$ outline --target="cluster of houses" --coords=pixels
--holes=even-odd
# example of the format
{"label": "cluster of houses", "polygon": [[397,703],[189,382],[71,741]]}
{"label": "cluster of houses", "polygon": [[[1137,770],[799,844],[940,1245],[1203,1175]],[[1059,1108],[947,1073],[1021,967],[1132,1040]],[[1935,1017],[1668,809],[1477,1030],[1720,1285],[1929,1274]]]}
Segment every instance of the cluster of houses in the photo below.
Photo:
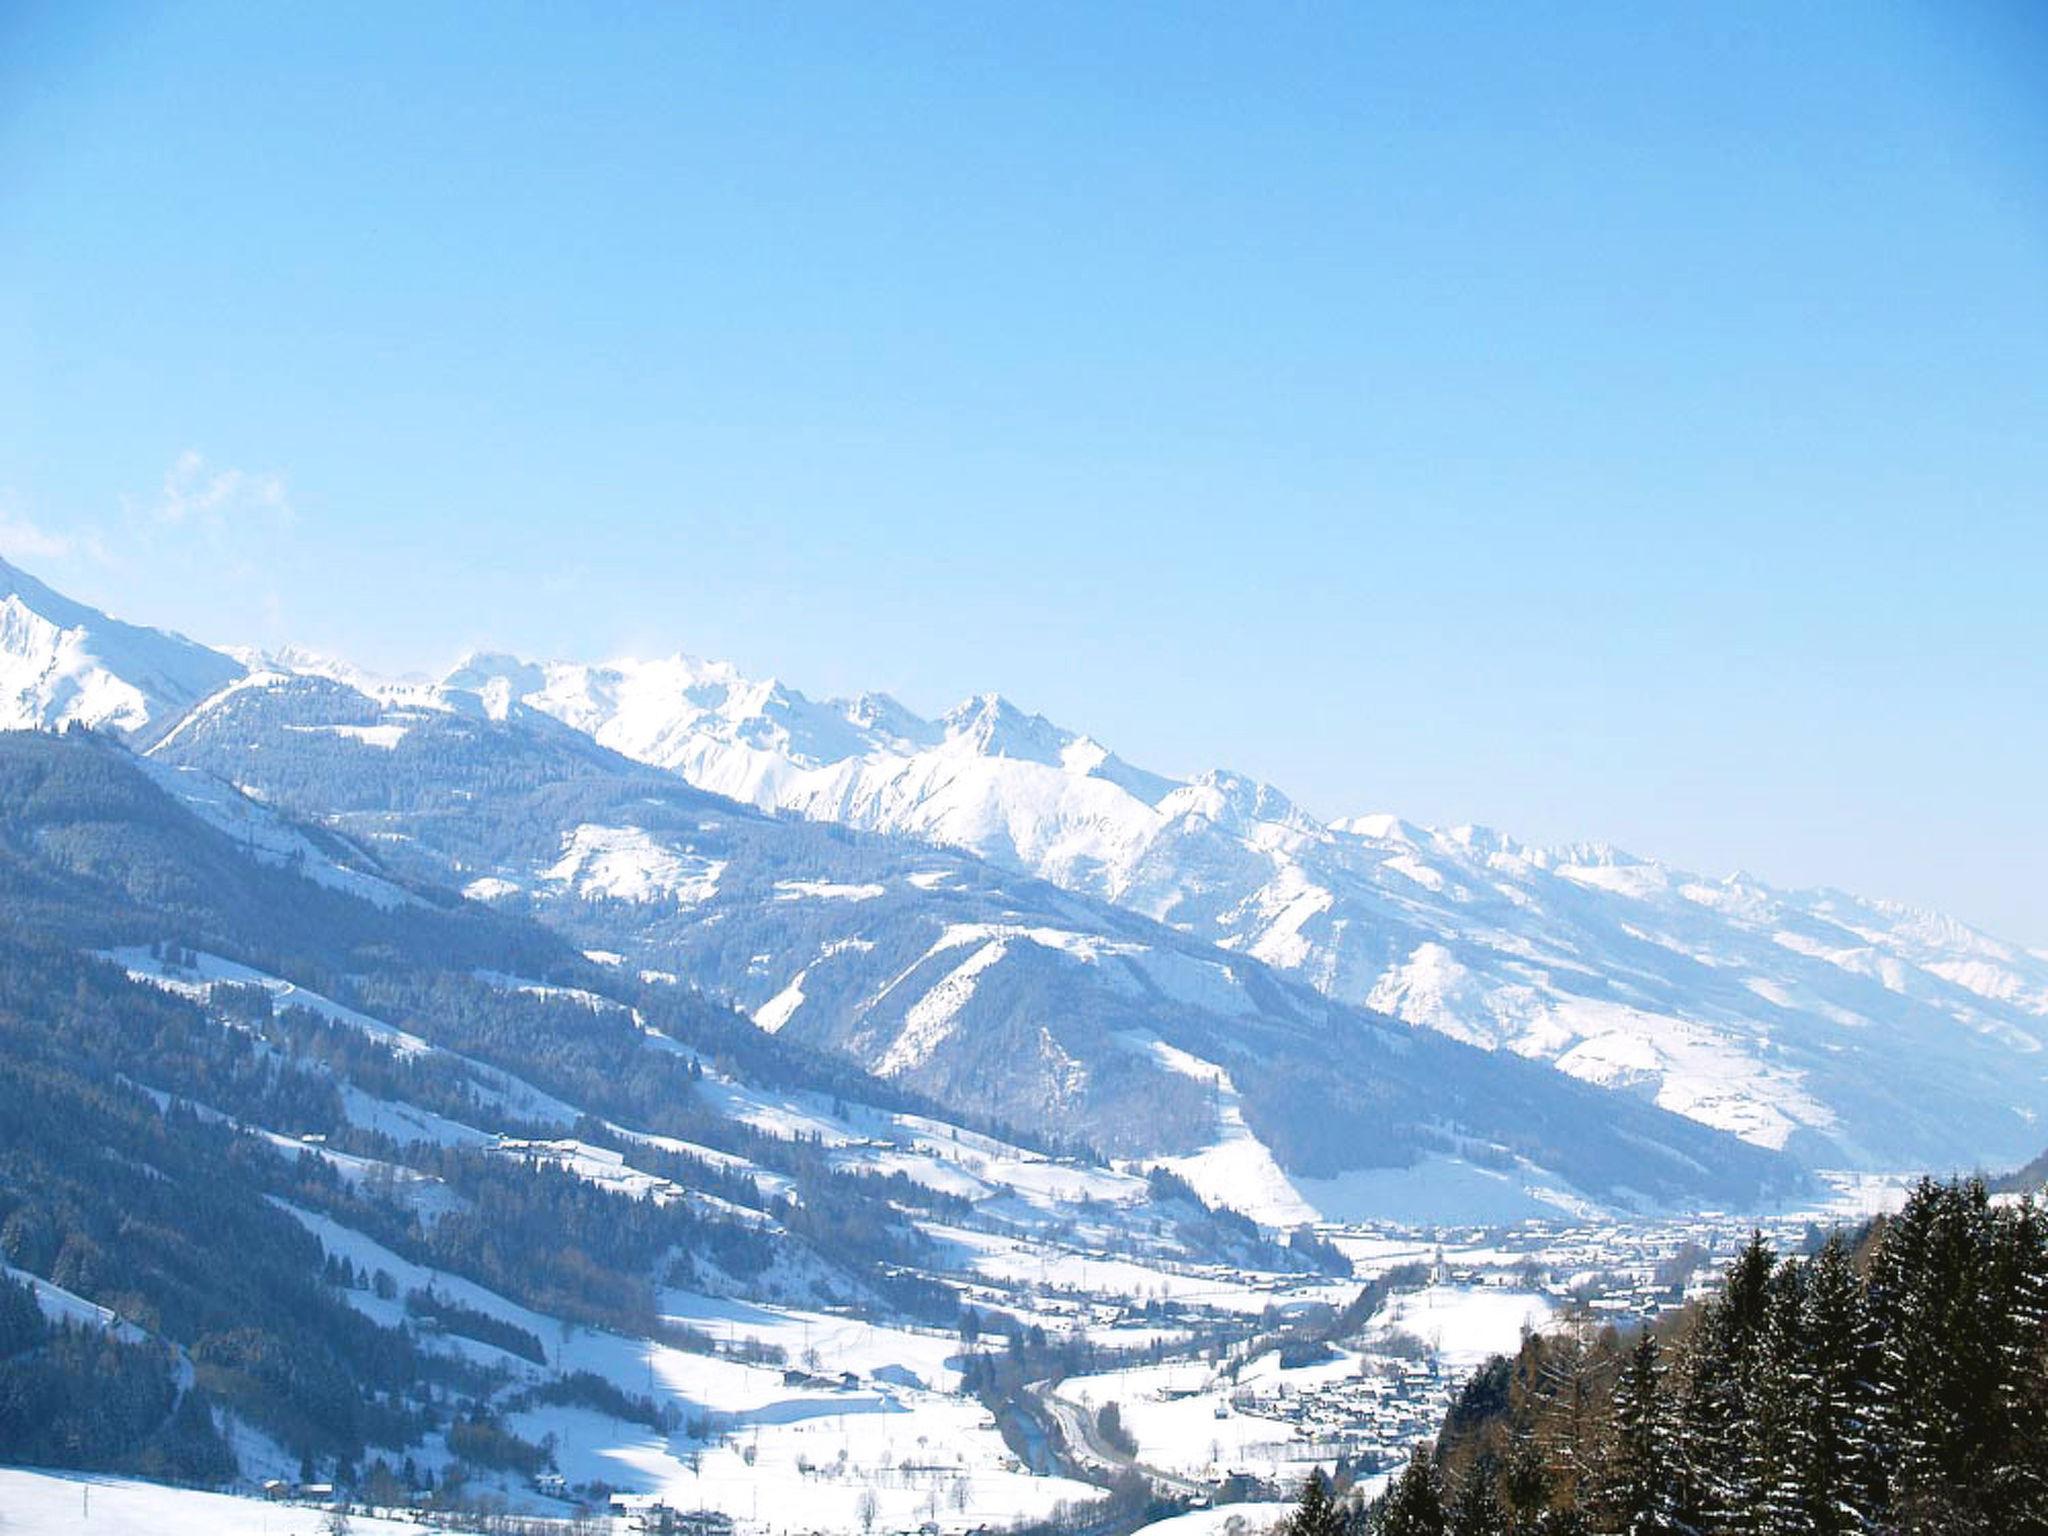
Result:
{"label": "cluster of houses", "polygon": [[720,1512],[700,1509],[682,1510],[671,1506],[659,1494],[613,1493],[609,1508],[616,1522],[637,1536],[732,1536],[734,1522],[730,1516]]}
{"label": "cluster of houses", "polygon": [[[1243,1447],[1248,1460],[1261,1465],[1300,1467],[1298,1476],[1282,1475],[1281,1484],[1292,1487],[1313,1466],[1328,1467],[1344,1461],[1371,1471],[1405,1462],[1417,1440],[1433,1438],[1460,1380],[1433,1358],[1375,1360],[1371,1369],[1352,1376],[1268,1394],[1240,1391],[1230,1401],[1233,1410],[1273,1422],[1280,1434],[1270,1443]],[[1232,1478],[1249,1479],[1253,1474],[1234,1472]]]}

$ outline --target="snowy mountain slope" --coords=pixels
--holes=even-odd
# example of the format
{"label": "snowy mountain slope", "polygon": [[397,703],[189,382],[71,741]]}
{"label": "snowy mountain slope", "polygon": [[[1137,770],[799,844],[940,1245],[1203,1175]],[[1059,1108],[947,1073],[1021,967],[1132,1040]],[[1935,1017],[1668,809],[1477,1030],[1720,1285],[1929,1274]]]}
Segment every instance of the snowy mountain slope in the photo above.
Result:
{"label": "snowy mountain slope", "polygon": [[[567,1509],[533,1478],[544,1445],[570,1480],[750,1503],[754,1469],[768,1487],[799,1487],[824,1435],[848,1442],[863,1477],[901,1457],[903,1443],[972,1486],[971,1519],[1033,1515],[1087,1488],[1019,1466],[965,1378],[960,1309],[1015,1332],[1082,1316],[1108,1350],[1137,1349],[1270,1303],[1275,1282],[1320,1299],[1349,1296],[1342,1256],[1284,1245],[1161,1181],[949,1122],[895,1087],[791,1048],[683,991],[577,952],[528,920],[457,901],[384,904],[240,834],[213,797],[180,793],[195,772],[142,761],[97,735],[0,735],[0,1015],[9,1257],[0,1284],[25,1276],[33,1310],[137,1347],[119,1376],[96,1341],[78,1378],[119,1411],[96,1413],[93,1459],[145,1433],[177,1390],[210,1459],[230,1440],[240,1469],[208,1460],[208,1481],[388,1462],[540,1512]],[[1036,1274],[1089,1272],[1103,1303],[1037,1299],[990,1271],[999,1252]],[[803,1494],[820,1528],[856,1529],[858,1482]],[[1189,1293],[1170,1328],[1137,1303],[1168,1283]],[[476,1440],[486,1421],[537,1449],[525,1465]],[[230,1348],[280,1363],[244,1380],[219,1369]],[[393,754],[343,734],[314,735],[327,753]],[[891,1515],[907,1525],[927,1489],[898,1486]],[[74,1402],[45,1390],[51,1412],[84,1418]]]}
{"label": "snowy mountain slope", "polygon": [[[1612,1201],[1749,1202],[1792,1179],[1789,1164],[1652,1107],[1577,1085],[1539,1065],[1476,1050],[1327,999],[1260,964],[1118,908],[958,852],[753,810],[607,751],[551,716],[512,702],[490,677],[476,694],[450,686],[438,710],[383,703],[326,676],[229,689],[193,712],[151,761],[239,783],[264,802],[318,816],[413,879],[457,887],[501,910],[533,914],[580,945],[652,977],[682,977],[743,1009],[765,1035],[842,1055],[959,1111],[1082,1137],[1125,1156],[1183,1156],[1211,1194],[1276,1218],[1309,1208],[1289,1180],[1460,1157]],[[388,747],[370,734],[382,723],[406,727]]]}
{"label": "snowy mountain slope", "polygon": [[[535,665],[479,656],[449,681],[519,699],[626,753],[721,794],[822,820],[954,846],[1123,906],[1297,977],[1337,1000],[1365,1005],[1471,1043],[1544,1061],[1764,1145],[1864,1166],[1964,1166],[2026,1155],[2048,1102],[2048,959],[1936,915],[1830,892],[1782,892],[1744,875],[1713,881],[1597,845],[1537,848],[1482,828],[1426,829],[1383,815],[1320,823],[1270,787],[1220,771],[1181,784],[1128,766],[1099,745],[988,695],[928,722],[886,699],[815,702],[776,683],[751,684],[728,666],[687,660]],[[1897,1087],[1903,1062],[1913,1063],[1913,1093]]]}
{"label": "snowy mountain slope", "polygon": [[238,661],[179,636],[126,624],[57,593],[24,572],[0,560],[0,729],[54,728],[73,723],[110,728],[147,740],[191,705],[229,682],[243,670]]}
{"label": "snowy mountain slope", "polygon": [[[2048,960],[1936,916],[1832,893],[1784,893],[1742,876],[1714,883],[1598,846],[1539,849],[1482,829],[1428,830],[1382,815],[1321,824],[1270,787],[1221,771],[1179,783],[1131,766],[1097,744],[988,695],[927,721],[883,695],[825,702],[689,658],[589,666],[474,656],[439,686],[370,679],[344,663],[293,652],[232,658],[83,609],[10,568],[1,627],[17,725],[93,720],[161,744],[161,761],[180,762],[187,731],[214,733],[193,759],[220,757],[222,724],[247,710],[275,734],[262,788],[298,811],[322,815],[334,761],[383,754],[394,804],[417,810],[437,765],[423,747],[504,725],[494,777],[470,787],[469,814],[500,822],[499,798],[559,782],[561,761],[603,778],[615,752],[754,806],[955,848],[1137,914],[1323,992],[1496,1052],[1529,1058],[1818,1165],[1946,1167],[2018,1160],[2033,1151],[2048,1091]],[[732,876],[714,852],[657,846],[648,830],[616,817],[548,824],[553,843],[534,869],[471,868],[457,884],[491,898],[639,901],[652,912],[692,890],[706,913],[731,911],[739,893],[791,899]],[[786,972],[759,998],[745,963],[721,982],[772,1026],[814,1030],[840,958],[769,951]],[[936,1006],[897,1020],[889,1010],[927,983],[924,973],[865,1008],[858,1047],[901,1074],[944,1071]],[[929,980],[968,1013],[1039,984],[985,981],[1045,969],[1056,951],[1006,939]],[[1042,1042],[1020,1042],[1046,1095],[1063,1069]],[[931,889],[901,899],[939,912]]]}

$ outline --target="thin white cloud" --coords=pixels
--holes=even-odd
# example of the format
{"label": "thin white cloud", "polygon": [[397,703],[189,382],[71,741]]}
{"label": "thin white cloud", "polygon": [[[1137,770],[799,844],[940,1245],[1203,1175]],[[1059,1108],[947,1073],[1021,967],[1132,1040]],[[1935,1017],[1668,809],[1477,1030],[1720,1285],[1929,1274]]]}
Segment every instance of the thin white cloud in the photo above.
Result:
{"label": "thin white cloud", "polygon": [[147,510],[155,523],[174,528],[197,528],[217,534],[252,521],[288,527],[296,517],[285,479],[279,474],[253,472],[230,466],[215,466],[199,451],[189,448],[180,453],[166,471],[158,498]]}
{"label": "thin white cloud", "polygon": [[29,518],[10,509],[0,508],[0,555],[12,560],[32,561],[62,559],[72,554],[78,543],[69,536],[45,529]]}

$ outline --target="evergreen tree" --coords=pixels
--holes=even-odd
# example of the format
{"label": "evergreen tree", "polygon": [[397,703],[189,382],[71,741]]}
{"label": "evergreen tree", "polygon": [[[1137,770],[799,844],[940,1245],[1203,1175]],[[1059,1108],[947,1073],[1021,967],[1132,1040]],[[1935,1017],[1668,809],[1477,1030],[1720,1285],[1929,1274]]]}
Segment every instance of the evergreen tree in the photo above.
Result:
{"label": "evergreen tree", "polygon": [[41,1342],[47,1330],[45,1320],[34,1290],[27,1284],[0,1273],[0,1361],[28,1351]]}
{"label": "evergreen tree", "polygon": [[1447,1536],[1509,1536],[1510,1529],[1507,1512],[1495,1492],[1492,1466],[1483,1463],[1465,1478],[1459,1489],[1446,1522]]}
{"label": "evergreen tree", "polygon": [[2000,1213],[1992,1243],[1993,1340],[1997,1363],[1995,1438],[2000,1452],[1988,1493],[1992,1506],[2017,1529],[2048,1530],[2048,1218],[2030,1199]]}
{"label": "evergreen tree", "polygon": [[[1440,1453],[1462,1491],[1495,1454],[1506,1454],[1505,1475],[1484,1474],[1507,1499],[1514,1536],[1563,1536],[1585,1529],[1616,1536],[2048,1536],[2048,1218],[2029,1201],[1997,1207],[1980,1183],[1921,1184],[1900,1213],[1851,1244],[1817,1237],[1809,1258],[1780,1261],[1753,1236],[1713,1298],[1625,1339],[1533,1336],[1446,1420]],[[1604,1431],[1589,1476],[1582,1477],[1585,1403],[1590,1382]]]}
{"label": "evergreen tree", "polygon": [[1738,1533],[1749,1531],[1764,1498],[1764,1477],[1751,1427],[1750,1407],[1770,1312],[1771,1282],[1777,1264],[1774,1254],[1759,1232],[1755,1232],[1727,1272],[1720,1295],[1708,1306],[1691,1343],[1680,1446],[1679,1517],[1684,1526]]}
{"label": "evergreen tree", "polygon": [[1807,1272],[1804,1264],[1788,1261],[1773,1272],[1768,1289],[1765,1321],[1752,1364],[1742,1431],[1743,1463],[1756,1491],[1756,1502],[1734,1525],[1734,1530],[1759,1536],[1813,1536],[1815,1525],[1800,1467],[1808,1455],[1803,1363]]}
{"label": "evergreen tree", "polygon": [[1532,1530],[1552,1500],[1553,1478],[1532,1436],[1523,1434],[1516,1437],[1508,1457],[1502,1485],[1509,1512],[1516,1530]]}
{"label": "evergreen tree", "polygon": [[1296,1507],[1281,1528],[1285,1536],[1345,1536],[1347,1522],[1341,1508],[1331,1499],[1326,1479],[1319,1468],[1311,1471],[1305,1480]]}
{"label": "evergreen tree", "polygon": [[1877,1361],[1864,1299],[1843,1241],[1838,1235],[1829,1238],[1807,1267],[1800,1355],[1795,1369],[1800,1401],[1796,1422],[1791,1426],[1790,1479],[1813,1536],[1849,1536],[1871,1529],[1876,1510],[1878,1472],[1872,1435]]}
{"label": "evergreen tree", "polygon": [[1881,1419],[1889,1468],[1891,1513],[1900,1532],[1929,1536],[2009,1530],[1992,1522],[1983,1497],[1990,1491],[1992,1420],[1997,1413],[1999,1357],[1986,1314],[1988,1203],[1982,1186],[1941,1185],[1922,1182],[1886,1232],[1872,1278],[1873,1301],[1883,1328]]}
{"label": "evergreen tree", "polygon": [[1658,1342],[1647,1327],[1638,1333],[1617,1377],[1612,1400],[1613,1428],[1612,1443],[1597,1502],[1603,1521],[1622,1536],[1667,1536],[1678,1531],[1677,1496],[1671,1463],[1674,1448]]}
{"label": "evergreen tree", "polygon": [[1418,1445],[1408,1466],[1390,1491],[1378,1517],[1378,1536],[1447,1536],[1447,1523],[1440,1480],[1426,1447]]}

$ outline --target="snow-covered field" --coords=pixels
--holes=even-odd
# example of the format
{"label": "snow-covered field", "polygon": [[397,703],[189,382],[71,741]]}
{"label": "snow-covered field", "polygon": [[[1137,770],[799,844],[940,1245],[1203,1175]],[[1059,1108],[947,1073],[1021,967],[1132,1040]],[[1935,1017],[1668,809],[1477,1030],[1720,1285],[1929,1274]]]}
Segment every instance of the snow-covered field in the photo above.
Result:
{"label": "snow-covered field", "polygon": [[[7,1536],[323,1536],[329,1511],[313,1505],[286,1504],[173,1488],[134,1480],[0,1467],[0,1531]],[[350,1516],[349,1536],[426,1536],[432,1528],[410,1520]]]}
{"label": "snow-covered field", "polygon": [[1514,1354],[1525,1332],[1542,1330],[1558,1309],[1554,1299],[1528,1291],[1452,1285],[1432,1285],[1420,1291],[1400,1294],[1375,1319],[1377,1325],[1422,1339],[1451,1366],[1469,1370],[1494,1354]]}
{"label": "snow-covered field", "polygon": [[1245,1502],[1195,1510],[1141,1527],[1139,1536],[1261,1536],[1288,1517],[1294,1506],[1288,1502]]}

